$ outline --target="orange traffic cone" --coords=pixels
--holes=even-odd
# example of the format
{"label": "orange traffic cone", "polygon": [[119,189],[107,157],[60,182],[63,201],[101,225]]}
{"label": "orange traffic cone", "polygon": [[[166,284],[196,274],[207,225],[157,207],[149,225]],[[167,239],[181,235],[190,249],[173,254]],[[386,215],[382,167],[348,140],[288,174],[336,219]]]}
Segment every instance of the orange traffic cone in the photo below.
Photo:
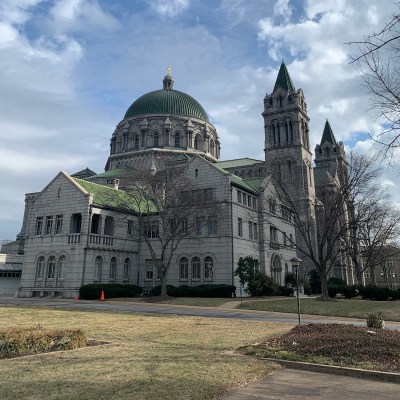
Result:
{"label": "orange traffic cone", "polygon": [[105,298],[104,293],[104,289],[103,291],[102,289],[101,294],[100,300],[103,301],[104,301]]}

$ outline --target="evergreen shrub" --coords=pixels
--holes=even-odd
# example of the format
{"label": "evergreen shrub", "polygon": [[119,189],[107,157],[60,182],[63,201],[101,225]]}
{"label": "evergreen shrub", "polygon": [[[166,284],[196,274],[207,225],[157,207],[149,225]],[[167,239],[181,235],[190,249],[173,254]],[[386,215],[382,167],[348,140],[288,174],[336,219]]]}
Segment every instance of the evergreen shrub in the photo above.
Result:
{"label": "evergreen shrub", "polygon": [[104,290],[104,294],[105,298],[131,297],[135,297],[139,296],[142,292],[142,288],[135,285],[109,284],[88,284],[80,287],[79,293],[81,299],[91,300],[100,299],[101,291]]}
{"label": "evergreen shrub", "polygon": [[[232,285],[218,284],[211,284],[207,285],[191,286],[184,285],[177,287],[171,285],[167,285],[167,292],[169,296],[176,297],[188,297],[219,298],[232,297],[236,290],[236,287]],[[161,293],[161,285],[155,287],[150,291],[150,295],[155,296],[159,296]]]}
{"label": "evergreen shrub", "polygon": [[385,323],[384,321],[381,313],[374,313],[367,316],[367,327],[370,328],[376,328],[381,329],[385,328]]}
{"label": "evergreen shrub", "polygon": [[294,290],[295,289],[284,286],[279,286],[278,289],[278,295],[281,296],[289,296],[287,297],[293,296]]}
{"label": "evergreen shrub", "polygon": [[400,292],[397,290],[393,290],[389,288],[372,285],[365,286],[359,286],[358,288],[361,296],[365,299],[369,299],[379,301],[386,301],[390,299],[396,300],[400,298],[399,297]]}

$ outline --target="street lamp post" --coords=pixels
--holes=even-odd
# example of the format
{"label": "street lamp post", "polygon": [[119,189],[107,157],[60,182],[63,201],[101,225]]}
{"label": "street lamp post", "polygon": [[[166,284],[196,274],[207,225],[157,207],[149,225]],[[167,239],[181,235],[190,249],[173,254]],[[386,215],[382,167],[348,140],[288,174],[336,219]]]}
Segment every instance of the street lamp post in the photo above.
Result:
{"label": "street lamp post", "polygon": [[298,321],[299,325],[301,325],[300,306],[299,289],[298,270],[299,265],[302,260],[299,258],[295,256],[289,261],[292,263],[292,267],[295,269],[296,277],[296,287],[297,301]]}

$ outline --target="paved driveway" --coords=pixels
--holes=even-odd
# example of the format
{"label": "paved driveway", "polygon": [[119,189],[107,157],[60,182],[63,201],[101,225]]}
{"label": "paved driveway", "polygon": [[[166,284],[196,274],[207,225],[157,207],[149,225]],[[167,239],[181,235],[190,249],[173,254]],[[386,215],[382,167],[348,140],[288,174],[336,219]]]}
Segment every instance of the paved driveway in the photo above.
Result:
{"label": "paved driveway", "polygon": [[283,399],[302,400],[340,400],[344,399],[353,400],[396,400],[400,399],[400,384],[372,381],[363,379],[319,373],[305,371],[293,370],[283,368],[274,372],[265,378],[240,389],[233,394],[221,398],[220,400],[279,400]]}

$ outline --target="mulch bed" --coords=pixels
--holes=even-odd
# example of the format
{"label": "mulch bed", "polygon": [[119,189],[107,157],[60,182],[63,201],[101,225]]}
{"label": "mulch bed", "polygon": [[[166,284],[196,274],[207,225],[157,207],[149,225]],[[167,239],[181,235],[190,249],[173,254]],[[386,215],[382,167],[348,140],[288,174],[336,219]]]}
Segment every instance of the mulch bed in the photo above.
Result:
{"label": "mulch bed", "polygon": [[297,361],[308,361],[312,362],[319,357],[330,360],[333,365],[372,369],[382,371],[400,373],[400,331],[377,329],[373,329],[343,324],[310,324],[297,326],[287,333],[259,344],[252,346],[252,353],[263,356],[263,349],[271,357],[270,350],[275,348],[277,357],[287,354],[298,356]]}

